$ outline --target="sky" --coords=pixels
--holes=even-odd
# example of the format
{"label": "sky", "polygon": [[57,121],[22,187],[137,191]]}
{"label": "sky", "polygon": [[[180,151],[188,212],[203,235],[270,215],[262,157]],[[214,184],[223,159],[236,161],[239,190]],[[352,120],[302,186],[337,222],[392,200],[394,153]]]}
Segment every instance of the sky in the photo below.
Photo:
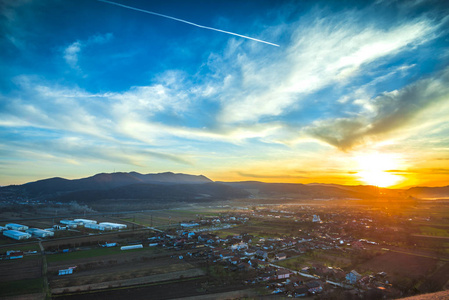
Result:
{"label": "sky", "polygon": [[365,184],[401,188],[413,186],[444,186],[449,184],[449,2],[428,0],[388,1],[173,1],[113,0],[127,7],[94,0],[0,0],[0,185],[19,184],[49,177],[80,178],[102,173],[137,171],[144,174],[170,171],[175,173],[202,174],[216,181],[249,181],[308,183]]}

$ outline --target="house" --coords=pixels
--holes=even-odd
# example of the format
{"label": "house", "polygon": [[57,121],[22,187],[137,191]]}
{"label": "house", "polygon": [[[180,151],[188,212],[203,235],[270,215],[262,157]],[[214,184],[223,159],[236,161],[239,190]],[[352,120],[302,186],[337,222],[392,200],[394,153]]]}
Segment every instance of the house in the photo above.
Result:
{"label": "house", "polygon": [[284,253],[279,253],[275,255],[275,259],[278,260],[282,260],[287,258],[287,255]]}
{"label": "house", "polygon": [[262,259],[267,259],[268,257],[268,253],[265,251],[261,250],[257,250],[256,252],[256,256]]}
{"label": "house", "polygon": [[233,244],[231,247],[232,250],[237,250],[248,249],[248,245],[244,242],[240,242],[240,243]]}
{"label": "house", "polygon": [[265,272],[267,273],[262,273],[264,274],[260,275],[260,280],[265,281],[271,280],[273,277],[273,273],[269,272]]}
{"label": "house", "polygon": [[230,260],[231,264],[238,265],[236,264],[240,263],[240,258],[236,256],[232,257]]}
{"label": "house", "polygon": [[251,243],[253,238],[255,237],[252,235],[244,235],[242,238],[243,242],[247,243]]}
{"label": "house", "polygon": [[292,273],[292,272],[286,269],[281,268],[276,271],[276,278],[279,279],[284,279],[289,278]]}
{"label": "house", "polygon": [[246,256],[252,257],[256,255],[256,251],[251,249],[248,249],[244,252]]}
{"label": "house", "polygon": [[323,291],[322,285],[320,281],[316,280],[314,281],[312,281],[305,283],[305,285],[308,289],[309,292],[315,294],[315,293],[319,293]]}
{"label": "house", "polygon": [[296,297],[303,297],[307,296],[308,292],[308,288],[306,286],[302,285],[298,287],[293,291],[293,296]]}
{"label": "house", "polygon": [[8,258],[11,259],[18,259],[23,258],[23,252],[21,251],[10,250],[6,252]]}
{"label": "house", "polygon": [[229,251],[225,250],[221,250],[219,254],[220,258],[225,259],[231,259],[233,257],[233,253]]}
{"label": "house", "polygon": [[346,275],[346,279],[350,284],[354,284],[363,277],[359,274],[359,273],[354,270],[353,270]]}
{"label": "house", "polygon": [[238,268],[241,270],[249,270],[251,267],[251,265],[245,262],[241,262],[243,263],[238,264]]}

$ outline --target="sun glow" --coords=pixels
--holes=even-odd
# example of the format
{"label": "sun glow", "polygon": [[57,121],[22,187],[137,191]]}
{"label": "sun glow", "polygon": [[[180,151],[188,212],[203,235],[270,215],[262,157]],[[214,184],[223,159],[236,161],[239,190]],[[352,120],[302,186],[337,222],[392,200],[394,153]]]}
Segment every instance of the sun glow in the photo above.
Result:
{"label": "sun glow", "polygon": [[404,180],[403,176],[392,174],[390,170],[400,169],[400,158],[396,154],[373,153],[369,154],[364,154],[356,156],[355,159],[358,165],[358,170],[357,174],[360,180],[367,184],[382,187],[389,187],[397,184]]}

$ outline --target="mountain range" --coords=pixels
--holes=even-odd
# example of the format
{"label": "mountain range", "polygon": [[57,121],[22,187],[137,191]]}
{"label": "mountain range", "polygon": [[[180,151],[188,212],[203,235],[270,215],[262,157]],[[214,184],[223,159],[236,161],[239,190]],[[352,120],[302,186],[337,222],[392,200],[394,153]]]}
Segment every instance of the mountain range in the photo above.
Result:
{"label": "mountain range", "polygon": [[311,199],[372,199],[380,196],[406,199],[410,197],[419,198],[449,198],[449,186],[441,187],[415,187],[407,189],[388,189],[371,186],[349,186],[333,184],[303,184],[281,183],[267,183],[255,181],[231,182],[215,182],[202,175],[192,175],[168,172],[155,174],[142,174],[135,172],[119,172],[115,173],[103,173],[85,178],[70,180],[62,178],[53,178],[41,180],[20,185],[13,185],[0,188],[0,200],[5,201],[17,199],[54,201],[55,202],[69,202],[74,201],[90,205],[118,201],[132,201],[142,203],[194,202],[248,198]]}

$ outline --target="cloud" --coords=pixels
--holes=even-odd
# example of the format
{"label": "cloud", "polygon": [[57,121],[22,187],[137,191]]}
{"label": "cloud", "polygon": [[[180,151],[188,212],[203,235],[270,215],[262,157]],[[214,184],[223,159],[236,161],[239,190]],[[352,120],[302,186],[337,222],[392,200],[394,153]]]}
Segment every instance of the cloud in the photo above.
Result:
{"label": "cloud", "polygon": [[[420,114],[425,114],[427,109],[449,101],[449,68],[448,68],[429,78],[422,79],[399,90],[384,93],[373,99],[368,99],[374,110],[374,116],[358,116],[350,118],[341,118],[315,121],[312,125],[306,128],[305,132],[338,148],[343,150],[347,150],[359,145],[370,141],[382,139],[389,134],[397,131],[412,123]],[[434,121],[430,116],[429,120]]]}
{"label": "cloud", "polygon": [[[257,122],[264,118],[281,116],[287,112],[299,109],[305,105],[304,100],[310,95],[332,85],[345,85],[353,78],[382,64],[402,51],[409,50],[434,38],[433,32],[439,27],[426,19],[422,18],[398,24],[393,24],[388,27],[370,21],[362,22],[357,15],[361,12],[347,12],[331,16],[323,16],[324,12],[318,12],[293,25],[291,43],[283,49],[268,52],[264,49],[264,55],[257,58],[258,52],[245,52],[235,50],[235,59],[233,68],[225,81],[231,81],[234,86],[220,97],[223,105],[222,111],[218,117],[221,122],[230,124],[239,123]],[[240,88],[236,93],[235,86]]]}
{"label": "cloud", "polygon": [[81,50],[81,43],[78,41],[75,42],[67,47],[64,51],[64,58],[69,65],[73,68],[78,68],[78,55]]}
{"label": "cloud", "polygon": [[63,56],[67,64],[74,69],[81,69],[78,63],[79,57],[83,48],[96,44],[103,44],[109,42],[113,37],[113,33],[107,33],[102,35],[100,34],[94,35],[90,37],[85,41],[78,40],[74,42],[68,46],[63,50]]}

